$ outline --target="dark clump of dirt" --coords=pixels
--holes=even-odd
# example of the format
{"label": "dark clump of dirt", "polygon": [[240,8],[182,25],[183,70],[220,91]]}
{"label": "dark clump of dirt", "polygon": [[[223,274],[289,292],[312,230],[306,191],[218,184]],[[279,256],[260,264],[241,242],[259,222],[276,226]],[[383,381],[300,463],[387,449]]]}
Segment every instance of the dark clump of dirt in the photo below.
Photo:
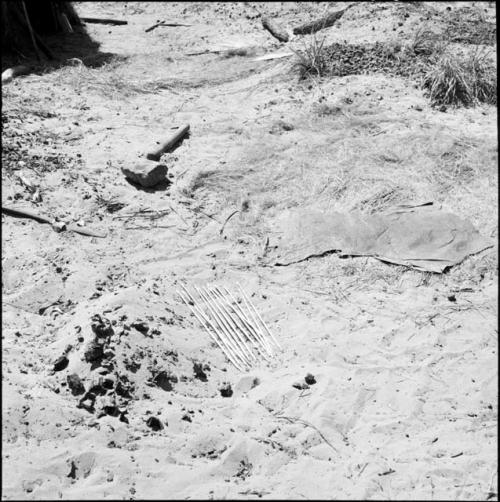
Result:
{"label": "dark clump of dirt", "polygon": [[106,339],[110,337],[114,334],[113,328],[111,322],[107,319],[101,317],[98,313],[92,317],[91,329],[95,333],[96,337]]}
{"label": "dark clump of dirt", "polygon": [[305,380],[306,384],[311,385],[315,384],[316,382],[316,380],[314,376],[310,373],[309,373],[305,376]]}
{"label": "dark clump of dirt", "polygon": [[164,426],[161,420],[156,417],[151,416],[153,417],[149,417],[146,423],[146,425],[152,429],[153,431],[157,431],[161,430],[165,427]]}
{"label": "dark clump of dirt", "polygon": [[233,395],[233,391],[230,384],[226,383],[228,384],[224,384],[219,390],[222,397],[230,397]]}
{"label": "dark clump of dirt", "polygon": [[130,324],[132,325],[130,326],[134,328],[138,331],[143,334],[147,334],[149,330],[149,327],[147,323],[146,322],[139,319]]}
{"label": "dark clump of dirt", "polygon": [[207,375],[204,370],[204,366],[200,363],[198,362],[194,362],[193,365],[194,377],[204,382],[207,382],[208,378],[207,379]]}
{"label": "dark clump of dirt", "polygon": [[54,371],[61,371],[65,369],[68,366],[69,362],[68,358],[64,355],[58,358],[54,363],[54,368],[53,366]]}
{"label": "dark clump of dirt", "polygon": [[100,361],[103,357],[103,353],[104,353],[102,344],[95,340],[90,341],[84,354],[84,358],[86,362],[96,362]]}
{"label": "dark clump of dirt", "polygon": [[74,396],[80,395],[85,393],[85,388],[81,379],[76,373],[67,376],[67,383],[69,388]]}
{"label": "dark clump of dirt", "polygon": [[161,371],[153,377],[153,383],[157,386],[161,388],[166,391],[170,391],[174,389],[172,384],[178,382],[178,378],[174,375],[166,371]]}

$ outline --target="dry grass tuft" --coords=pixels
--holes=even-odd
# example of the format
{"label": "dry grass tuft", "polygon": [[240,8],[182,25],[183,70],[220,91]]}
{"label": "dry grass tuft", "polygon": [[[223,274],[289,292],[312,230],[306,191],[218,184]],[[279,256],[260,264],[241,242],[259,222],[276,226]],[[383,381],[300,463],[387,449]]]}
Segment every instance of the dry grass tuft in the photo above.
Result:
{"label": "dry grass tuft", "polygon": [[298,59],[295,64],[301,79],[304,79],[308,77],[321,77],[330,73],[331,67],[331,59],[325,46],[325,37],[320,39],[314,34],[309,43],[305,42],[303,50],[294,51]]}
{"label": "dry grass tuft", "polygon": [[412,39],[406,47],[406,50],[416,55],[425,56],[438,56],[445,52],[448,44],[443,39],[441,34],[433,32],[425,27],[421,27],[415,34]]}
{"label": "dry grass tuft", "polygon": [[215,190],[219,187],[224,186],[227,191],[235,193],[239,183],[244,177],[243,172],[237,171],[204,170],[203,170],[200,170],[192,175],[192,176],[184,185],[179,187],[180,192],[187,197],[192,198],[196,192],[203,189],[208,190]]}
{"label": "dry grass tuft", "polygon": [[428,92],[432,106],[449,105],[457,105],[472,106],[481,103],[497,105],[497,82],[496,71],[489,59],[489,51],[478,48],[465,58],[460,58],[447,52],[442,55],[425,77],[423,86]]}

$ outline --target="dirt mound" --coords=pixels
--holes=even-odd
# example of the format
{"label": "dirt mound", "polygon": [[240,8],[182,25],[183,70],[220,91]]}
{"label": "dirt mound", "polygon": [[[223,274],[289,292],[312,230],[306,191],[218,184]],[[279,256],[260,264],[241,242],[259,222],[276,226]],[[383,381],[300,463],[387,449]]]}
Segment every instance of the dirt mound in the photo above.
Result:
{"label": "dirt mound", "polygon": [[[196,387],[195,379],[207,382],[210,376],[210,366],[197,361],[189,361],[184,357],[179,357],[178,352],[161,344],[161,332],[158,324],[138,319],[128,322],[125,314],[114,320],[96,313],[90,320],[90,327],[79,329],[77,342],[74,349],[71,345],[65,354],[56,360],[53,371],[57,374],[57,387],[62,391],[72,394],[76,406],[100,418],[107,415],[129,424],[128,414],[135,401],[151,400],[151,389],[155,388],[167,392],[173,391],[179,382],[192,382]],[[157,430],[161,429],[156,422],[151,422],[150,428]],[[66,364],[60,364],[63,358]]]}
{"label": "dirt mound", "polygon": [[422,76],[427,72],[430,62],[430,57],[426,55],[416,54],[410,51],[404,51],[400,45],[381,43],[371,44],[348,44],[334,43],[326,48],[327,58],[330,62],[330,71],[333,76],[341,76],[374,73],[379,72],[393,76],[414,77]]}

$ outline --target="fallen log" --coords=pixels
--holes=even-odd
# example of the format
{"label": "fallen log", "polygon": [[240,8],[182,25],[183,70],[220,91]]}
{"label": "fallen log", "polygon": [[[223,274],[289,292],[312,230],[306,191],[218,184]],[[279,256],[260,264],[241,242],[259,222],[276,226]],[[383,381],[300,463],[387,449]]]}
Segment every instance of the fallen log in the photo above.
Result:
{"label": "fallen log", "polygon": [[262,17],[262,23],[263,27],[273,35],[277,39],[282,42],[289,42],[289,37],[288,33],[272,20],[267,17]]}
{"label": "fallen log", "polygon": [[312,22],[301,25],[293,29],[293,33],[296,35],[303,34],[310,34],[331,26],[335,24],[335,22],[339,20],[347,10],[353,6],[353,3],[344,9],[339,11],[333,12],[324,17]]}
{"label": "fallen log", "polygon": [[123,20],[107,19],[95,18],[81,17],[80,20],[87,23],[100,24],[125,25],[128,24],[128,21]]}
{"label": "fallen log", "polygon": [[190,127],[189,125],[185,125],[177,132],[156,150],[152,152],[147,153],[147,159],[155,161],[159,161],[162,154],[164,153],[173,151],[180,143],[189,133]]}

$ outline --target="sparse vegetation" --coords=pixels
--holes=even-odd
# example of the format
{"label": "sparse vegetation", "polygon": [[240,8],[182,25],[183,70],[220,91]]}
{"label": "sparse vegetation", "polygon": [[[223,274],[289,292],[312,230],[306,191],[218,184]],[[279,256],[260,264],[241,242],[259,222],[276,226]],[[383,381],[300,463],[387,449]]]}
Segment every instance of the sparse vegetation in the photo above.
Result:
{"label": "sparse vegetation", "polygon": [[431,30],[425,27],[421,27],[414,35],[412,39],[406,48],[407,52],[410,52],[416,55],[431,56],[439,56],[446,50],[447,42],[443,40],[442,35]]}
{"label": "sparse vegetation", "polygon": [[482,50],[474,50],[467,58],[460,58],[448,52],[444,53],[429,71],[424,80],[423,87],[428,90],[429,97],[433,106],[448,105],[461,105],[470,106],[480,103],[497,104],[497,92],[496,71],[489,62],[489,54]]}
{"label": "sparse vegetation", "polygon": [[433,106],[454,105],[472,106],[481,103],[497,105],[496,95],[497,91],[496,71],[491,61],[491,51],[478,46],[467,56],[460,56],[451,51],[449,43],[438,33],[426,28],[422,28],[416,32],[412,40],[404,47],[395,41],[370,45],[340,44],[325,45],[325,39],[311,38],[302,51],[297,51],[297,60],[296,65],[301,79],[379,72],[406,77],[417,81],[422,88],[426,90]]}
{"label": "sparse vegetation", "polygon": [[304,42],[304,49],[300,51],[294,51],[298,59],[296,63],[300,76],[303,79],[310,76],[315,77],[321,77],[330,73],[332,64],[331,59],[325,45],[325,39],[324,37],[320,39],[315,33],[308,43]]}

